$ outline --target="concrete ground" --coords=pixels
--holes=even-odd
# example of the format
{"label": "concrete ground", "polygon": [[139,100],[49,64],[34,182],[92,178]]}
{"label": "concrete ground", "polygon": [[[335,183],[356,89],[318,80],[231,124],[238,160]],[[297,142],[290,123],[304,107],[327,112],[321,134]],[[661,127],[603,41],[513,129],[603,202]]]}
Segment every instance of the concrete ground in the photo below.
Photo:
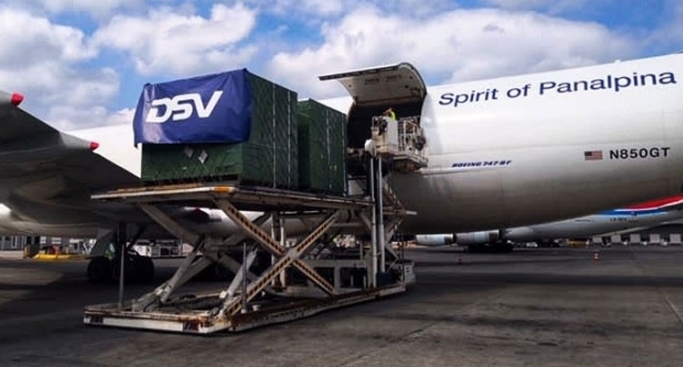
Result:
{"label": "concrete ground", "polygon": [[0,250],[0,260],[19,260],[23,258],[23,251],[9,250]]}
{"label": "concrete ground", "polygon": [[[380,301],[324,313],[305,320],[234,334],[205,337],[92,327],[80,324],[83,305],[116,301],[116,286],[92,286],[85,281],[85,261],[41,262],[22,260],[0,260],[0,366],[393,366],[680,366],[683,359],[683,247],[621,247],[600,250],[600,261],[593,261],[593,249],[522,249],[510,254],[468,254],[452,248],[410,250],[407,254],[417,262],[418,284],[406,294]],[[170,275],[178,260],[157,260],[159,282]],[[126,289],[128,297],[140,294],[150,287],[137,286]]]}

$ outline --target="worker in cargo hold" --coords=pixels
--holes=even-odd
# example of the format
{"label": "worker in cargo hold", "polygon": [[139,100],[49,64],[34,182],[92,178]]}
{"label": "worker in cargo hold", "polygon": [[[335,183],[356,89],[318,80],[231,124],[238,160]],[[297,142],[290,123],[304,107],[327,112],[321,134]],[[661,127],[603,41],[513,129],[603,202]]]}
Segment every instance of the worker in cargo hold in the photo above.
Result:
{"label": "worker in cargo hold", "polygon": [[385,112],[384,110],[384,115],[391,118],[391,119],[396,120],[397,120],[397,118],[396,114],[390,106]]}
{"label": "worker in cargo hold", "polygon": [[[383,115],[393,120],[394,121],[396,121],[396,114],[390,106],[388,109],[384,111]],[[381,135],[386,131],[387,125],[387,121],[386,119],[382,119],[381,124],[379,128],[379,135]]]}

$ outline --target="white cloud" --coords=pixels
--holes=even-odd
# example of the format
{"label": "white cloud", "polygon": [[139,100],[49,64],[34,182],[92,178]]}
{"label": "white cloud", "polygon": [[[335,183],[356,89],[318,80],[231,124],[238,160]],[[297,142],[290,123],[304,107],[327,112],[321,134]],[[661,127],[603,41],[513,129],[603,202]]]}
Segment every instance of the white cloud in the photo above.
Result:
{"label": "white cloud", "polygon": [[[119,76],[114,70],[105,68],[83,68],[82,63],[91,61],[97,54],[97,50],[88,45],[85,34],[79,29],[72,27],[55,24],[46,18],[32,15],[22,10],[0,7],[0,32],[3,36],[0,40],[0,89],[7,91],[17,91],[23,93],[26,99],[22,106],[32,113],[58,127],[63,125],[67,118],[66,109],[81,111],[102,106],[103,102],[114,98],[119,90]],[[73,124],[93,125],[100,121],[88,119],[69,121]],[[52,119],[59,119],[58,124]]]}
{"label": "white cloud", "polygon": [[408,14],[414,16],[422,16],[428,14],[432,14],[441,10],[456,6],[454,2],[450,0],[432,0],[428,1],[420,0],[393,0],[389,1],[385,0],[244,0],[245,3],[258,7],[260,11],[282,15],[286,15],[290,18],[303,18],[313,15],[321,18],[309,20],[321,21],[326,18],[343,15],[372,4],[382,8],[385,14]]}
{"label": "white cloud", "polygon": [[407,15],[411,17],[431,15],[444,11],[452,9],[457,7],[456,2],[449,0],[433,0],[429,1],[419,0],[396,0],[389,2],[382,0],[374,0],[373,2],[379,7],[387,9],[386,14],[398,14]]}
{"label": "white cloud", "polygon": [[[0,33],[2,37],[0,41],[0,64],[5,68],[19,67],[21,68],[57,59],[70,62],[92,58],[96,54],[95,50],[87,46],[84,41],[85,35],[81,30],[71,27],[53,24],[47,18],[35,17],[24,11],[7,8],[0,8]],[[36,49],[37,45],[41,49]]]}
{"label": "white cloud", "polygon": [[545,10],[552,14],[557,14],[569,10],[579,9],[585,5],[589,0],[482,0],[483,4],[497,7],[508,10]]}
{"label": "white cloud", "polygon": [[[105,107],[123,102],[118,96],[122,73],[126,95],[139,94],[139,74],[150,82],[156,75],[164,78],[189,76],[247,66],[259,73],[300,92],[301,96],[320,98],[346,94],[338,83],[317,81],[317,75],[376,65],[406,61],[414,63],[431,84],[578,66],[632,57],[640,54],[646,41],[672,46],[683,41],[683,0],[668,0],[670,20],[656,32],[640,30],[639,37],[623,35],[597,23],[569,21],[558,17],[540,15],[531,9],[555,14],[585,4],[587,0],[478,0],[480,4],[515,10],[493,9],[464,10],[451,0],[424,1],[420,0],[223,0],[212,5],[202,0],[0,0],[0,66],[0,89],[23,92],[27,97],[24,107],[49,121],[71,128],[127,121],[128,117]],[[86,30],[97,23],[83,19],[81,13],[98,17],[100,28],[88,35]],[[69,26],[56,24],[51,18],[58,13],[60,19],[71,22]],[[257,30],[257,22],[275,21],[273,25],[263,23]],[[266,70],[258,70],[266,62]]]}
{"label": "white cloud", "polygon": [[180,13],[175,9],[167,7],[151,10],[146,17],[119,15],[112,18],[110,22],[95,33],[93,38],[96,45],[109,47],[123,51],[130,56],[138,72],[145,75],[156,74],[171,74],[184,75],[226,70],[246,65],[257,50],[254,46],[240,47],[239,42],[244,40],[250,33],[256,24],[256,13],[239,3],[232,7],[217,4],[212,7],[210,17],[206,18],[192,14]]}
{"label": "white cloud", "polygon": [[52,12],[73,11],[86,11],[98,15],[105,14],[122,7],[144,4],[145,0],[36,0],[48,10]]}
{"label": "white cloud", "polygon": [[78,107],[67,105],[56,107],[51,111],[51,122],[65,131],[80,130],[94,126],[99,126],[132,125],[133,118],[135,109],[131,108],[127,108],[112,112],[103,106],[83,107]]}
{"label": "white cloud", "polygon": [[599,24],[574,22],[530,12],[513,12],[491,9],[449,11],[427,19],[418,20],[405,16],[385,16],[373,7],[367,7],[353,12],[338,22],[323,26],[324,44],[294,52],[281,52],[275,56],[269,66],[269,73],[276,79],[286,78],[290,85],[304,94],[319,97],[339,94],[343,91],[333,83],[317,81],[316,75],[364,67],[407,61],[413,63],[432,83],[447,80],[458,81],[586,65],[628,57],[638,52],[636,43],[628,38],[611,32]]}
{"label": "white cloud", "polygon": [[346,4],[344,0],[245,0],[245,3],[259,7],[263,11],[282,15],[289,14],[294,17],[303,15],[314,14],[322,16],[327,16],[339,14],[343,12]]}
{"label": "white cloud", "polygon": [[3,3],[10,5],[16,8],[21,7],[34,13],[53,14],[69,12],[78,13],[85,13],[92,17],[101,18],[111,14],[116,10],[126,8],[143,8],[147,2],[157,2],[166,0],[4,0]]}

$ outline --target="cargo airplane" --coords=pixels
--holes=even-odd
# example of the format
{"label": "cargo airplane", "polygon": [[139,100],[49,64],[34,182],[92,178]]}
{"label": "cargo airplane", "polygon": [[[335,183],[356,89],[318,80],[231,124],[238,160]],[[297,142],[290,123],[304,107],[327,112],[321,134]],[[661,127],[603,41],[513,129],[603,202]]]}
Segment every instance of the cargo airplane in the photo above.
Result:
{"label": "cargo airplane", "polygon": [[425,246],[436,246],[453,245],[466,246],[470,251],[503,250],[511,250],[513,244],[530,242],[549,243],[558,239],[588,239],[595,236],[607,236],[613,233],[625,233],[654,227],[666,223],[683,219],[683,196],[678,195],[673,197],[641,203],[623,208],[606,211],[591,215],[553,222],[504,229],[463,233],[447,234],[415,235],[415,239],[418,244]]}
{"label": "cargo airplane", "polygon": [[[323,101],[348,114],[348,147],[361,149],[370,135],[371,118],[391,107],[399,116],[417,116],[427,138],[428,167],[409,174],[391,173],[391,184],[404,206],[419,213],[404,220],[400,232],[429,234],[467,232],[514,227],[580,216],[648,200],[680,194],[683,186],[683,53],[572,69],[427,87],[415,67],[405,63],[326,76],[324,80],[338,79],[349,91],[350,99]],[[119,203],[90,201],[91,192],[140,184],[140,151],[133,147],[132,126],[106,127],[66,133],[53,128],[20,108],[19,94],[0,94],[0,192],[5,209],[0,214],[0,233],[8,235],[27,234],[73,237],[102,237],[122,221],[143,222],[149,219],[132,207]],[[219,234],[236,228],[225,220],[198,220],[190,214],[188,223]],[[189,213],[179,212],[181,219]]]}

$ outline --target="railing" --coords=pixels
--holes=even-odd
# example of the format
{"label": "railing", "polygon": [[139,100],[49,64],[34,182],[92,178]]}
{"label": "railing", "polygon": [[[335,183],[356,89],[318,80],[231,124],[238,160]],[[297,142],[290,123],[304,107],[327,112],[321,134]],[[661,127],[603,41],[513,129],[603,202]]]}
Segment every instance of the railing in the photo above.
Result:
{"label": "railing", "polygon": [[401,172],[412,172],[428,165],[428,153],[426,147],[427,142],[423,130],[420,126],[420,120],[419,116],[401,118],[397,121],[391,118],[384,116],[377,116],[372,118],[372,139],[375,145],[370,148],[379,155],[393,160],[395,169]]}
{"label": "railing", "polygon": [[424,149],[426,142],[423,131],[419,123],[419,117],[406,117],[408,118],[403,118],[398,121],[399,151],[415,153],[415,151],[420,151]]}

